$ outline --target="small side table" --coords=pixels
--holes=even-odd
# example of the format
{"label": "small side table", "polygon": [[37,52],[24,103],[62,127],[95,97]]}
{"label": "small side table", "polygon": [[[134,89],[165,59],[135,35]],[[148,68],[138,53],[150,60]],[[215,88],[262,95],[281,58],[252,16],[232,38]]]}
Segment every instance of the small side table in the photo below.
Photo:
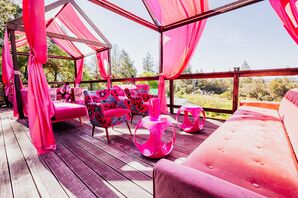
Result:
{"label": "small side table", "polygon": [[[174,146],[176,136],[176,132],[175,128],[171,122],[165,117],[160,115],[158,119],[153,119],[149,116],[142,118],[138,123],[135,129],[134,136],[134,141],[136,146],[141,153],[145,156],[151,158],[160,158],[164,157],[169,154],[172,150]],[[142,127],[150,131],[149,139],[143,144],[138,143],[136,139],[136,136],[137,130]],[[162,141],[162,137],[164,132],[168,127],[172,127],[173,129],[173,137],[171,141],[166,143]]]}
{"label": "small side table", "polygon": [[[176,120],[178,124],[179,127],[184,131],[188,133],[193,133],[203,129],[203,128],[205,124],[206,117],[205,112],[202,107],[198,106],[182,106],[178,111],[176,116]],[[178,121],[178,117],[183,111],[184,113],[184,118],[182,123],[179,123]],[[193,122],[189,120],[188,113],[192,114],[193,118]],[[202,114],[203,117],[200,121],[200,116]]]}

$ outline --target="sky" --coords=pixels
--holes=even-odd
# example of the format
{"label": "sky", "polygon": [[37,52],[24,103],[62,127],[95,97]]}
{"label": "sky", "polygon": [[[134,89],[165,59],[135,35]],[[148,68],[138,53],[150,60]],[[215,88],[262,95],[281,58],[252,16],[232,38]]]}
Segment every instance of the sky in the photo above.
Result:
{"label": "sky", "polygon": [[[205,72],[220,71],[227,71],[231,70],[235,67],[241,66],[245,60],[252,69],[264,69],[273,68],[298,67],[298,47],[283,27],[281,22],[270,5],[268,0],[262,2],[252,5],[227,13],[213,17],[208,19],[207,24],[204,31],[197,48],[190,63],[194,72],[202,70]],[[138,73],[142,72],[142,60],[148,52],[152,54],[157,67],[159,63],[159,33],[111,12],[85,0],[75,0],[113,45],[117,45],[121,49],[125,49],[133,60]],[[145,19],[152,21],[143,5],[141,0],[109,0]],[[228,0],[209,0],[210,7],[212,9],[234,1]],[[55,1],[53,0],[46,0],[46,5]]]}

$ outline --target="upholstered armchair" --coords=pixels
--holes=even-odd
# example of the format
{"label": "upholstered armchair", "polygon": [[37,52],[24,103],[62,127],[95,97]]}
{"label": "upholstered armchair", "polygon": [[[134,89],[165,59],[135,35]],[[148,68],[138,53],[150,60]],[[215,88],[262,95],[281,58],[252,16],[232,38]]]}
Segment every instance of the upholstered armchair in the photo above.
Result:
{"label": "upholstered armchair", "polygon": [[112,89],[108,89],[104,90],[99,90],[95,92],[91,92],[87,90],[84,91],[85,100],[86,108],[87,106],[90,121],[93,126],[92,133],[92,137],[94,134],[95,126],[105,128],[106,135],[108,143],[110,143],[109,135],[108,132],[108,128],[125,122],[126,123],[130,133],[131,134],[130,128],[127,122],[131,117],[130,104],[129,106],[130,101],[126,99],[119,99],[116,91]]}
{"label": "upholstered armchair", "polygon": [[157,96],[151,95],[149,94],[150,86],[145,84],[134,85],[137,87],[134,89],[127,89],[129,88],[124,89],[124,91],[127,97],[130,101],[131,107],[130,105],[131,114],[132,112],[131,122],[132,122],[134,115],[139,115],[143,116],[143,117],[148,115],[149,103],[149,99]]}

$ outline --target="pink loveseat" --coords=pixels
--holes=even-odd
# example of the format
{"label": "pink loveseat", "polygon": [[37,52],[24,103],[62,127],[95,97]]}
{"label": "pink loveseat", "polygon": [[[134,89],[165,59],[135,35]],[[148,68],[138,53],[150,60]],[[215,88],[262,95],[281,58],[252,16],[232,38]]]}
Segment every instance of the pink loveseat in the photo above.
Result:
{"label": "pink loveseat", "polygon": [[154,168],[154,193],[155,197],[263,197],[298,197],[298,164],[297,160],[298,154],[298,89],[294,89],[287,92],[280,104],[267,102],[241,102],[241,105],[231,118],[220,127],[207,139],[191,153],[183,164],[178,164],[164,159],[159,161]]}
{"label": "pink loveseat", "polygon": [[[81,117],[87,116],[87,110],[85,106],[80,104],[70,103],[67,102],[53,101],[55,113],[54,117],[52,117],[52,123],[55,123],[73,119],[78,118],[79,118],[82,126],[83,124]],[[27,93],[27,89],[22,89],[21,91],[23,107],[23,111],[25,116],[28,117],[28,110]]]}

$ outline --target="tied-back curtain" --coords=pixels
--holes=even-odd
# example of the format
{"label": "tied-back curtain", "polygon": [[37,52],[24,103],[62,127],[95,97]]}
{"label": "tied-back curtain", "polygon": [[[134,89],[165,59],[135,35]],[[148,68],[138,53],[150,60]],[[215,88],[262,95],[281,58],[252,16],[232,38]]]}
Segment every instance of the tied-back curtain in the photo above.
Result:
{"label": "tied-back curtain", "polygon": [[47,47],[46,36],[45,13],[44,0],[34,1],[36,0],[23,0],[23,15],[24,27],[29,46],[30,46],[30,53],[28,67],[28,118],[31,138],[32,142],[37,150],[38,154],[42,154],[54,150],[56,147],[55,139],[53,134],[51,118],[54,114],[54,107],[49,95],[48,86],[44,73],[42,64],[47,63]]}
{"label": "tied-back curtain", "polygon": [[285,28],[293,39],[298,45],[298,0],[270,0],[270,2],[275,11],[282,21]]}
{"label": "tied-back curtain", "polygon": [[[206,19],[201,21],[197,22],[173,29],[162,33],[162,57],[162,72],[159,79],[158,94],[161,100],[161,112],[167,113],[166,91],[165,86],[165,79],[173,79],[178,77],[182,73],[189,63],[198,43],[201,36],[206,23]],[[181,1],[171,0],[166,1],[160,0],[144,0],[149,9],[152,13],[154,19],[159,23],[164,26],[169,25],[176,22],[202,13],[208,10],[208,0],[179,0]]]}
{"label": "tied-back curtain", "polygon": [[[12,58],[10,52],[10,46],[9,42],[7,29],[5,29],[4,37],[4,41],[2,51],[2,79],[4,86],[5,91],[5,95],[8,97],[9,101],[12,99],[14,116],[17,117],[19,116],[18,111],[16,99],[16,94],[15,89],[13,84],[14,72]],[[11,98],[10,99],[10,94],[13,93],[13,97]]]}
{"label": "tied-back curtain", "polygon": [[110,75],[107,74],[105,66],[105,62],[106,63],[110,62],[108,61],[109,57],[109,52],[108,50],[104,50],[106,51],[99,52],[95,55],[97,56],[98,69],[101,76],[104,80],[107,80],[107,87],[110,88],[111,86],[111,84]]}
{"label": "tied-back curtain", "polygon": [[298,45],[298,0],[270,0],[271,5],[279,17],[282,21],[285,28],[293,39]]}
{"label": "tied-back curtain", "polygon": [[75,84],[77,88],[78,86],[82,80],[83,74],[83,68],[84,62],[84,58],[80,58],[82,59],[77,59],[76,62],[76,67],[77,75],[75,79]]}
{"label": "tied-back curtain", "polygon": [[13,65],[11,56],[10,51],[10,47],[8,37],[8,33],[6,28],[5,30],[4,37],[4,41],[2,51],[2,80],[5,87],[5,89],[10,86],[10,84],[13,78]]}

